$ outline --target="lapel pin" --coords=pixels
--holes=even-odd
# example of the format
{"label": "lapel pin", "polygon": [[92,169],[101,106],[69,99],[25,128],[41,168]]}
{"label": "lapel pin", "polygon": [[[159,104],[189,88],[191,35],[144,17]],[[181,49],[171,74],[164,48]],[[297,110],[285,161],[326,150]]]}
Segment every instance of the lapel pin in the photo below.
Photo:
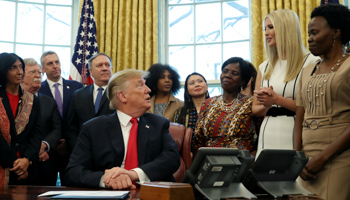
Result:
{"label": "lapel pin", "polygon": [[67,85],[67,89],[70,89],[69,85],[68,87]]}
{"label": "lapel pin", "polygon": [[144,126],[148,129],[149,129],[149,126],[148,125]]}

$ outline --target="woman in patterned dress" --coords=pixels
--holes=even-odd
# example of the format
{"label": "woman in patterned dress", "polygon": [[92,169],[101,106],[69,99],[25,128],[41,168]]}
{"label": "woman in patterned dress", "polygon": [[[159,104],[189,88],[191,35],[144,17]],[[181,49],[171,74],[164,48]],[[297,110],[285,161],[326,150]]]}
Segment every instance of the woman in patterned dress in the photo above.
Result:
{"label": "woman in patterned dress", "polygon": [[300,175],[302,184],[304,188],[326,200],[350,200],[350,194],[350,92],[350,61],[349,54],[344,51],[343,46],[349,42],[350,38],[350,12],[348,8],[341,5],[327,4],[314,9],[311,15],[311,20],[308,26],[309,40],[309,49],[314,55],[322,57],[322,60],[317,63],[304,68],[300,76],[299,90],[297,96],[297,103],[294,136],[294,148],[299,151],[303,150],[310,159]]}
{"label": "woman in patterned dress", "polygon": [[240,93],[247,85],[251,77],[251,72],[246,61],[238,57],[232,57],[224,62],[222,66],[222,72],[220,76],[221,86],[223,90],[223,94],[222,95],[207,99],[201,108],[194,134],[193,147],[193,152],[197,152],[200,147],[220,147],[235,148],[254,151],[256,128],[251,108],[252,108],[252,97]]}

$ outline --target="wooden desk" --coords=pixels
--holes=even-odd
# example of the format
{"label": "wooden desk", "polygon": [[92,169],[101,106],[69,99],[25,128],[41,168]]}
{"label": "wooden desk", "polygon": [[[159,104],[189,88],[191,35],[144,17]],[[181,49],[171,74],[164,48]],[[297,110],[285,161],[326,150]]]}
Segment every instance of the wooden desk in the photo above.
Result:
{"label": "wooden desk", "polygon": [[[0,199],[3,200],[46,200],[50,198],[46,197],[38,197],[38,195],[48,191],[53,191],[76,190],[99,190],[97,189],[79,188],[69,187],[65,187],[43,186],[25,186],[17,185],[19,186],[13,185],[15,186],[9,186],[0,190]],[[292,197],[288,197],[281,199],[284,200],[323,200],[321,199],[316,197],[304,196],[296,196]],[[130,190],[130,196],[128,200],[139,200],[139,189],[135,190]],[[258,198],[258,200],[273,200],[273,198],[265,197],[261,198]],[[243,200],[241,199],[228,199],[231,200]]]}
{"label": "wooden desk", "polygon": [[[76,190],[97,190],[99,189],[83,188],[65,187],[43,186],[38,186],[12,185],[14,186],[9,186],[6,188],[0,189],[0,199],[3,200],[46,200],[50,198],[48,197],[38,197],[38,195],[48,191],[55,191]],[[135,190],[130,190],[130,198],[127,199],[129,200],[139,200],[139,189]]]}

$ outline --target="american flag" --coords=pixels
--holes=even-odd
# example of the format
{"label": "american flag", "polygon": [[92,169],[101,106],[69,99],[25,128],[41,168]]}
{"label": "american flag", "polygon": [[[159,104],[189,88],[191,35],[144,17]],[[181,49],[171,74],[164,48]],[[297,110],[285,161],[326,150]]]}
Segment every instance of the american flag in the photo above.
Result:
{"label": "american flag", "polygon": [[87,67],[89,58],[94,54],[98,53],[98,47],[96,37],[96,27],[95,23],[94,14],[93,0],[84,0],[82,8],[80,22],[76,39],[76,43],[74,49],[70,71],[70,79],[75,80],[84,84],[84,85],[88,85],[94,83],[91,77]]}

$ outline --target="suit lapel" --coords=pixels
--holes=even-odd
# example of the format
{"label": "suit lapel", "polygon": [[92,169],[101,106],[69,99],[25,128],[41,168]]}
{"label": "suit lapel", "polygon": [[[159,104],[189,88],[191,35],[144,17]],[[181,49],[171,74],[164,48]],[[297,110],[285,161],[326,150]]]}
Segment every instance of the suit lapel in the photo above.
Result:
{"label": "suit lapel", "polygon": [[43,81],[40,89],[39,92],[48,96],[52,98],[54,98],[47,82],[47,80],[44,81],[44,83]]}
{"label": "suit lapel", "polygon": [[107,101],[106,91],[105,91],[102,96],[99,108],[97,113],[95,114],[98,114],[100,112],[104,105]]}
{"label": "suit lapel", "polygon": [[138,132],[137,139],[138,155],[139,165],[141,165],[145,163],[146,157],[146,153],[148,142],[150,132],[152,127],[148,124],[147,120],[142,116],[141,115],[138,125]]}
{"label": "suit lapel", "polygon": [[88,87],[88,88],[86,96],[87,98],[89,113],[93,113],[92,117],[93,116],[96,116],[95,111],[93,95],[94,85],[92,84],[86,87]]}
{"label": "suit lapel", "polygon": [[[124,144],[122,132],[121,127],[118,116],[117,115],[115,111],[108,119],[108,126],[107,128],[109,137],[113,147],[117,153],[118,154],[118,152],[123,152],[118,155],[124,155]],[[124,158],[116,158],[121,160],[120,163],[122,163],[123,159]]]}

